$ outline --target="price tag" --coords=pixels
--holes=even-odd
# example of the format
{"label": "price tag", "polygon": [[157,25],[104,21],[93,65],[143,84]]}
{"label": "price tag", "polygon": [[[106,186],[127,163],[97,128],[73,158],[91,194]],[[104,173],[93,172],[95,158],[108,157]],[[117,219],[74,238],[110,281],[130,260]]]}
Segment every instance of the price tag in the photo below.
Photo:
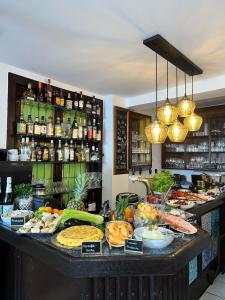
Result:
{"label": "price tag", "polygon": [[25,223],[25,218],[23,217],[12,217],[11,220],[11,226],[23,226]]}
{"label": "price tag", "polygon": [[124,252],[131,253],[143,254],[143,243],[144,242],[133,239],[127,239],[129,240],[125,240]]}
{"label": "price tag", "polygon": [[102,253],[102,242],[100,241],[86,241],[82,243],[81,254],[84,255],[101,255]]}

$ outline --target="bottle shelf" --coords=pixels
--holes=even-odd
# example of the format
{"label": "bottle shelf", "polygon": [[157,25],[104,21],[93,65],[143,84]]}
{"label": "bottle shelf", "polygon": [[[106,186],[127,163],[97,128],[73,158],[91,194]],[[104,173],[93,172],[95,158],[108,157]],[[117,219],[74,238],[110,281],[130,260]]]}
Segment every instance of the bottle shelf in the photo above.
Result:
{"label": "bottle shelf", "polygon": [[100,164],[103,162],[101,161],[84,161],[80,162],[70,161],[66,162],[62,161],[39,161],[41,162],[33,161],[0,161],[1,165],[2,163],[9,164],[91,164],[89,165],[94,164]]}

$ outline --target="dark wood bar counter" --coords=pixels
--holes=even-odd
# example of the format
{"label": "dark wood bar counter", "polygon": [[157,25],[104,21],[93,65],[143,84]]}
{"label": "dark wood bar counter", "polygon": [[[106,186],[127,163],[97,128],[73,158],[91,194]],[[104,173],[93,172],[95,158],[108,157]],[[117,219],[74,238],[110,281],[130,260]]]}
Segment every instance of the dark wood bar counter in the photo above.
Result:
{"label": "dark wood bar counter", "polygon": [[[101,256],[82,256],[79,250],[68,250],[52,245],[51,236],[41,237],[36,235],[26,236],[17,234],[13,229],[0,225],[1,253],[5,259],[1,261],[1,274],[8,274],[1,279],[1,289],[5,299],[28,300],[41,299],[45,300],[100,299],[182,299],[198,299],[202,289],[195,290],[201,282],[206,280],[205,272],[215,272],[215,268],[205,269],[191,285],[190,282],[190,261],[194,258],[200,256],[211,243],[211,238],[209,233],[199,227],[197,234],[186,236],[181,239],[177,239],[167,248],[159,250],[148,250],[144,249],[144,253],[139,255],[125,254],[123,249],[115,249],[110,250],[106,242],[103,245],[103,252]],[[224,203],[224,195],[221,195],[215,200],[191,211],[197,214],[197,219],[207,212],[221,207]],[[213,261],[215,267],[217,257]]]}

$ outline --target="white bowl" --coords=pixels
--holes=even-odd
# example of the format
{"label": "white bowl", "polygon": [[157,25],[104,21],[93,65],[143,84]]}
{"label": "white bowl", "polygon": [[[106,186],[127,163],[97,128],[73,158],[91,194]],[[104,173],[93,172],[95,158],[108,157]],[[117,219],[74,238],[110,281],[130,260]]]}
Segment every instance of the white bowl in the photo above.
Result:
{"label": "white bowl", "polygon": [[173,231],[170,230],[162,227],[159,227],[158,230],[163,233],[165,233],[165,239],[160,240],[156,240],[144,238],[143,239],[142,235],[149,230],[148,227],[139,227],[134,230],[134,235],[137,240],[142,240],[143,242],[143,246],[147,248],[161,249],[166,247],[172,243],[174,239],[174,235]]}

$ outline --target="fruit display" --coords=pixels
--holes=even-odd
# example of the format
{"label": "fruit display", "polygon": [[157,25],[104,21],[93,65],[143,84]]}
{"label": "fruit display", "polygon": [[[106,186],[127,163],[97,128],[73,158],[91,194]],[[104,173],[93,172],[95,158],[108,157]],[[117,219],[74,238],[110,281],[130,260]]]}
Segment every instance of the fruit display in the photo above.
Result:
{"label": "fruit display", "polygon": [[35,217],[31,219],[27,222],[20,228],[19,228],[17,232],[25,234],[30,233],[51,233],[55,232],[58,227],[60,223],[61,217],[61,215],[55,213],[43,212],[40,211],[35,213]]}
{"label": "fruit display", "polygon": [[116,202],[116,208],[114,212],[115,218],[117,220],[125,220],[125,211],[128,206],[128,197],[122,197],[120,196],[118,200]]}
{"label": "fruit display", "polygon": [[151,204],[147,203],[139,203],[137,208],[134,214],[134,223],[135,227],[141,227],[146,225],[157,224],[160,220],[161,212],[157,209]]}
{"label": "fruit display", "polygon": [[69,200],[68,205],[67,203],[67,208],[70,209],[80,210],[84,211],[85,210],[84,199],[86,198],[88,190],[89,185],[88,176],[87,178],[86,174],[79,174],[75,179],[74,198]]}
{"label": "fruit display", "polygon": [[102,240],[104,235],[102,231],[99,229],[93,226],[86,225],[83,225],[79,226],[73,226],[63,230],[56,236],[56,241],[60,244],[67,247],[80,247],[84,241],[97,241]]}
{"label": "fruit display", "polygon": [[120,247],[124,246],[126,238],[127,239],[133,238],[132,237],[133,231],[132,227],[128,222],[122,221],[113,221],[106,224],[106,235],[108,242],[110,246]]}

